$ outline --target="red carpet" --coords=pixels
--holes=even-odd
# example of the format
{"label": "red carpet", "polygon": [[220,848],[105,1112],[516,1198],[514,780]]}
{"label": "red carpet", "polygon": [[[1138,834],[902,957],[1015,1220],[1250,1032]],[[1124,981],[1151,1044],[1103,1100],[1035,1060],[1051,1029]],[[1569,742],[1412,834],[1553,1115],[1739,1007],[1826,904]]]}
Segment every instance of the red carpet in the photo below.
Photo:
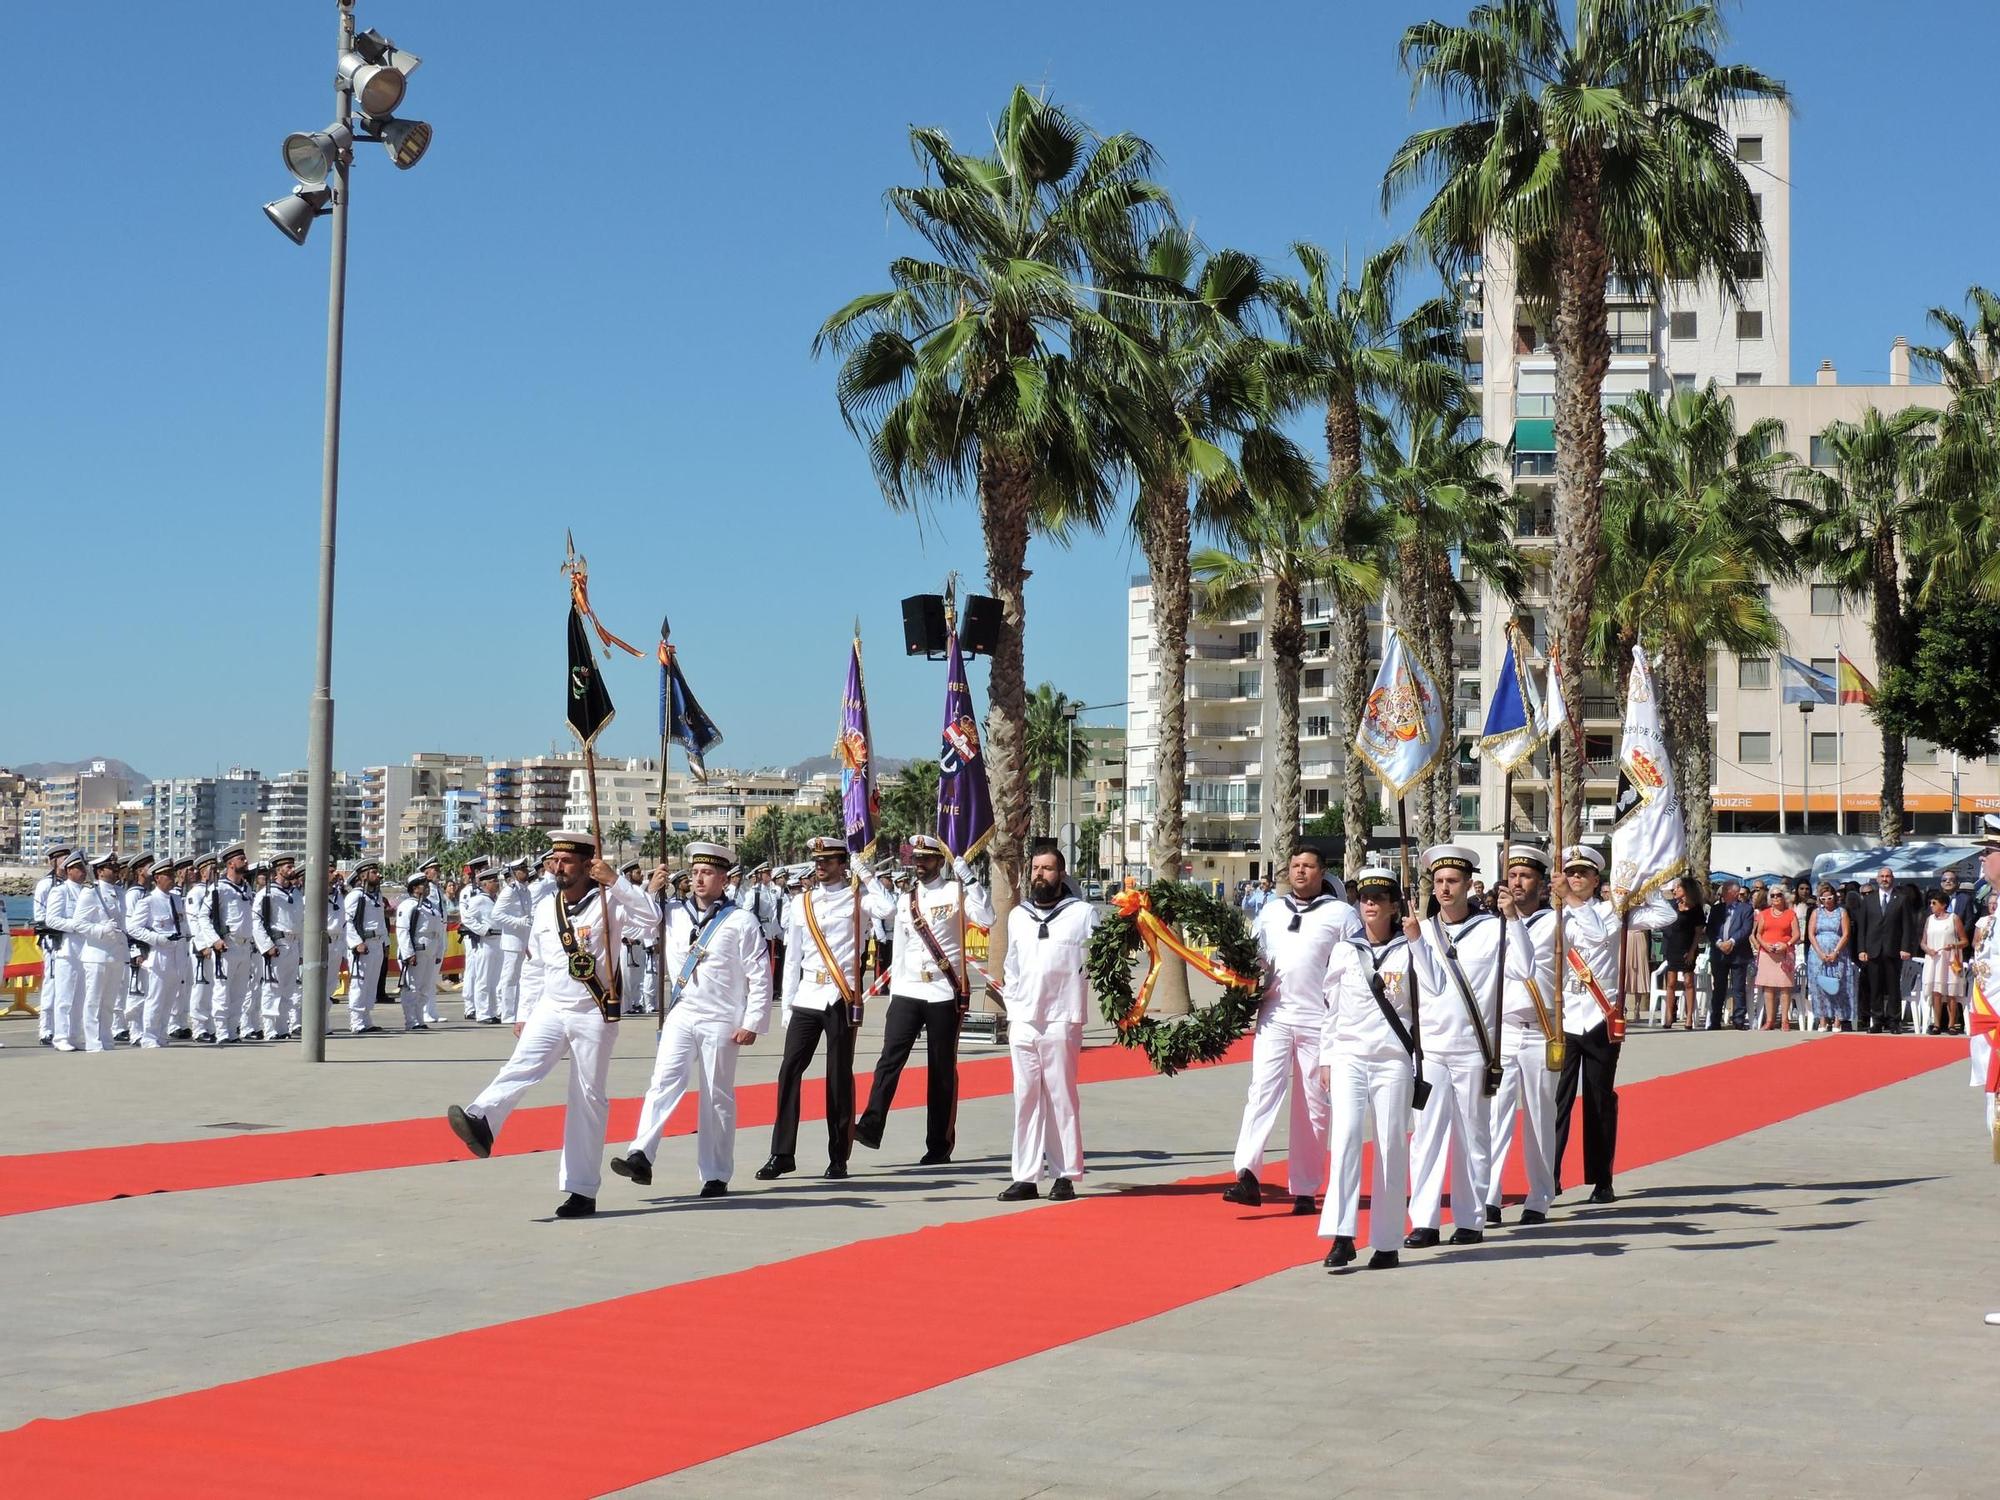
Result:
{"label": "red carpet", "polygon": [[[1174,1309],[1319,1257],[1312,1219],[1232,1213],[1216,1203],[1209,1178],[1164,1187],[1140,1188],[849,1245],[749,1270],[68,1420],[33,1422],[0,1438],[0,1473],[13,1493],[38,1496],[390,1496],[598,1495]],[[1962,1042],[1826,1040],[1627,1087],[1620,1165],[1634,1169],[1959,1061]],[[966,1296],[967,1268],[988,1270],[993,1296]]]}
{"label": "red carpet", "polygon": [[[0,1156],[0,1217],[129,1197],[425,1165],[466,1158],[467,1153],[444,1122],[443,1111],[453,1100],[439,1099],[437,1113],[425,1118],[304,1130],[30,1154]],[[521,1155],[561,1148],[562,1105],[517,1109],[496,1146],[494,1155]],[[1086,1083],[1145,1076],[1150,1071],[1142,1052],[1107,1044],[1084,1051],[1079,1076]],[[960,1060],[960,1099],[1010,1095],[1011,1066],[1003,1053]],[[737,1092],[739,1129],[771,1125],[775,1112],[775,1083],[742,1085]],[[638,1123],[639,1098],[612,1101],[608,1143],[628,1142]],[[910,1065],[898,1084],[897,1109],[923,1107],[926,1069]],[[801,1116],[808,1121],[824,1119],[824,1093],[817,1078],[807,1078]],[[692,1096],[677,1108],[667,1134],[692,1134],[696,1123]],[[1246,1061],[1251,1047],[1246,1038],[1221,1061],[1225,1063]],[[857,1098],[865,1101],[873,1073],[860,1072],[856,1080]],[[560,1069],[549,1086],[560,1084]]]}

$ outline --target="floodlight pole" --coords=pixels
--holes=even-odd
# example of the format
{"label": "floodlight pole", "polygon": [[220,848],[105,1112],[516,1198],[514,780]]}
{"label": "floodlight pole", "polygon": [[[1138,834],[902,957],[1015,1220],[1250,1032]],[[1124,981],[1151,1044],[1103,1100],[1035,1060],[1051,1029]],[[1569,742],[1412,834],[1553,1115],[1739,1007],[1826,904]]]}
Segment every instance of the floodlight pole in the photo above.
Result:
{"label": "floodlight pole", "polygon": [[[325,1061],[326,1023],[333,974],[328,961],[328,871],[333,858],[332,817],[333,704],[331,674],[339,464],[350,160],[338,153],[331,169],[331,239],[319,557],[315,684],[309,707],[308,790],[305,902],[302,925],[302,1057],[313,1064]],[[352,0],[335,0],[339,15],[336,60],[351,49],[355,28]],[[345,125],[352,119],[352,99],[348,83],[336,68],[336,122]]]}

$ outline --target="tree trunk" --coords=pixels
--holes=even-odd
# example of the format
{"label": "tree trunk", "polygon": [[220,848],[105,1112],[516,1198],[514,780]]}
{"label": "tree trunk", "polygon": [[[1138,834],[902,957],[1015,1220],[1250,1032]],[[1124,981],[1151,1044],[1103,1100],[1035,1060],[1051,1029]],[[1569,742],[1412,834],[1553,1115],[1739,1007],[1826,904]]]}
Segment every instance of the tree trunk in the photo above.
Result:
{"label": "tree trunk", "polygon": [[1606,282],[1610,267],[1602,235],[1600,190],[1602,158],[1598,150],[1582,145],[1565,152],[1564,169],[1570,197],[1558,231],[1555,347],[1557,356],[1555,426],[1557,465],[1554,512],[1556,536],[1551,582],[1551,603],[1564,682],[1574,687],[1565,697],[1571,731],[1563,747],[1565,845],[1576,841],[1583,809],[1583,787],[1579,767],[1584,650],[1593,591],[1603,561],[1602,512],[1605,445],[1601,393],[1610,358],[1606,313]]}
{"label": "tree trunk", "polygon": [[[1362,763],[1351,746],[1364,711],[1368,690],[1368,628],[1364,603],[1337,597],[1333,601],[1334,688],[1340,714],[1340,733],[1345,737],[1343,784],[1344,875],[1351,881],[1365,865],[1369,838],[1369,799]],[[1359,501],[1356,488],[1361,465],[1361,428],[1358,402],[1351,397],[1329,403],[1325,422],[1329,485],[1343,519]]]}
{"label": "tree trunk", "polygon": [[[1904,632],[1894,537],[1885,535],[1874,542],[1872,638],[1877,658],[1877,676],[1880,680],[1893,668],[1905,665],[1903,647]],[[1896,846],[1902,842],[1905,745],[1900,735],[1885,727],[1880,730],[1882,757],[1882,779],[1879,815],[1880,838],[1885,845]]]}
{"label": "tree trunk", "polygon": [[1685,642],[1669,637],[1663,641],[1658,657],[1663,727],[1671,749],[1687,833],[1688,873],[1705,884],[1710,870],[1714,817],[1712,792],[1713,774],[1708,727],[1705,654],[1692,653]]}
{"label": "tree trunk", "polygon": [[1024,667],[1025,597],[1025,559],[1032,508],[1032,476],[1025,464],[983,450],[979,463],[979,500],[990,586],[1002,609],[1002,623],[990,662],[987,749],[995,828],[988,847],[994,920],[989,943],[989,973],[997,978],[1004,967],[1008,914],[1018,901],[1025,874],[1024,854],[1031,824],[1031,793],[1026,741],[1027,694]]}
{"label": "tree trunk", "polygon": [[[1188,484],[1184,476],[1147,489],[1142,499],[1142,541],[1150,570],[1154,633],[1160,651],[1159,728],[1154,756],[1156,801],[1147,855],[1155,880],[1180,881],[1185,842],[1187,634],[1192,605]],[[1172,954],[1163,954],[1150,1011],[1161,1016],[1185,1015],[1190,1008],[1185,964]]]}
{"label": "tree trunk", "polygon": [[1276,585],[1269,632],[1278,714],[1278,741],[1271,802],[1271,818],[1274,835],[1269,862],[1275,867],[1287,861],[1300,827],[1299,699],[1303,657],[1306,645],[1301,598],[1297,586],[1281,581]]}

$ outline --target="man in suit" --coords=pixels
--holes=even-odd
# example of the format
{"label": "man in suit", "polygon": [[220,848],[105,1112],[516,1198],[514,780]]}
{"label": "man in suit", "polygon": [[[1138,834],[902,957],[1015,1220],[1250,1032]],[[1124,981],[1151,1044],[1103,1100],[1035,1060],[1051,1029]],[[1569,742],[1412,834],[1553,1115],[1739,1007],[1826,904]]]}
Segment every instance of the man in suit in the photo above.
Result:
{"label": "man in suit", "polygon": [[1711,944],[1709,1030],[1722,1029],[1726,1009],[1730,1024],[1741,1030],[1747,1026],[1747,994],[1752,954],[1751,945],[1752,909],[1736,881],[1723,881],[1718,888],[1717,899],[1710,912]]}
{"label": "man in suit", "polygon": [[1900,1030],[1900,981],[1902,960],[1907,957],[1905,912],[1895,896],[1893,872],[1885,866],[1876,873],[1874,888],[1863,895],[1855,943],[1859,972],[1859,1003],[1856,1020],[1865,1019],[1868,1033]]}

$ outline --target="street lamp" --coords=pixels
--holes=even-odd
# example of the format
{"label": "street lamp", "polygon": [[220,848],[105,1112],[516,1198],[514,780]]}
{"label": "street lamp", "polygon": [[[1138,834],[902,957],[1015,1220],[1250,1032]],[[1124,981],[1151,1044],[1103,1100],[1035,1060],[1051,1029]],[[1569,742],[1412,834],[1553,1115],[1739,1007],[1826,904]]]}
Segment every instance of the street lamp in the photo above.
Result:
{"label": "street lamp", "polygon": [[265,205],[264,213],[292,243],[303,246],[315,218],[329,215],[331,236],[318,589],[315,685],[309,708],[308,789],[305,909],[302,924],[302,1056],[311,1063],[324,1061],[327,999],[331,987],[326,942],[331,836],[333,706],[331,672],[348,210],[353,143],[359,140],[384,144],[397,168],[411,167],[427,150],[433,133],[429,124],[392,117],[420,60],[373,30],[356,33],[352,0],[335,0],[338,16],[334,122],[319,131],[290,133],[282,142],[282,159],[298,182],[290,195]]}

